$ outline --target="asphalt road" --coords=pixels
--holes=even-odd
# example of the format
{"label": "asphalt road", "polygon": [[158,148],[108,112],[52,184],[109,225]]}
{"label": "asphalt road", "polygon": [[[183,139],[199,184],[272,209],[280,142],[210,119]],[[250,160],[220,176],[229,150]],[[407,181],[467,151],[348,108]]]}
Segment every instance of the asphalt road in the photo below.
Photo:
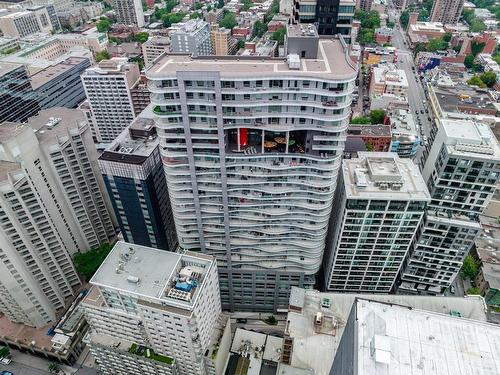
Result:
{"label": "asphalt road", "polygon": [[51,374],[47,371],[43,371],[20,363],[12,362],[8,365],[0,365],[0,372],[5,370],[11,372],[15,375],[49,375]]}
{"label": "asphalt road", "polygon": [[[432,133],[434,121],[432,111],[428,104],[424,104],[427,100],[424,88],[423,81],[418,78],[412,68],[414,64],[412,51],[407,48],[404,43],[404,37],[400,28],[396,27],[392,42],[393,46],[398,49],[398,68],[405,71],[408,81],[409,86],[408,95],[408,100],[411,112],[417,124],[423,129],[423,133],[418,133],[422,139],[422,134],[426,136],[427,140],[427,145],[419,149],[415,161],[423,166],[434,137]],[[424,112],[427,110],[429,113]]]}

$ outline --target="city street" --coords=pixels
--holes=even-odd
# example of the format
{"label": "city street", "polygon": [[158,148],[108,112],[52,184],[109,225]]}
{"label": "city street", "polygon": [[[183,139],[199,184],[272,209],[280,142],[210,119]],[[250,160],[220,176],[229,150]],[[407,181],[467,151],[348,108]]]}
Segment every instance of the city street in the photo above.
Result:
{"label": "city street", "polygon": [[[433,122],[433,116],[432,111],[426,103],[426,97],[423,85],[416,75],[412,68],[414,67],[413,54],[404,44],[404,37],[400,28],[396,26],[392,42],[393,46],[398,49],[398,68],[405,71],[408,81],[409,86],[408,95],[408,100],[411,112],[416,122],[423,130],[423,135],[427,137],[427,149],[430,148],[433,137],[431,133]],[[420,148],[415,161],[423,164],[428,152],[425,146]],[[422,137],[421,132],[418,136]],[[429,113],[425,113],[427,109]],[[415,114],[417,110],[419,114]],[[431,121],[428,120],[429,117]]]}

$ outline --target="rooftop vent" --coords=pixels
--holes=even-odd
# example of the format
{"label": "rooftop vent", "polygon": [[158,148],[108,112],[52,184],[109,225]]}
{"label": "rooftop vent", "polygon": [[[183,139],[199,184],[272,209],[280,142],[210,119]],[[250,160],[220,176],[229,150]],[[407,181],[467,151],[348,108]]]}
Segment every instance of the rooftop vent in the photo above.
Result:
{"label": "rooftop vent", "polygon": [[130,274],[127,278],[127,281],[131,283],[135,283],[135,284],[139,283],[140,280],[139,277],[131,275]]}
{"label": "rooftop vent", "polygon": [[287,61],[289,69],[299,70],[300,68],[300,59],[299,55],[295,54],[289,54],[287,58]]}
{"label": "rooftop vent", "polygon": [[60,118],[50,117],[48,122],[46,123],[46,127],[50,129],[51,129],[56,125],[63,119]]}

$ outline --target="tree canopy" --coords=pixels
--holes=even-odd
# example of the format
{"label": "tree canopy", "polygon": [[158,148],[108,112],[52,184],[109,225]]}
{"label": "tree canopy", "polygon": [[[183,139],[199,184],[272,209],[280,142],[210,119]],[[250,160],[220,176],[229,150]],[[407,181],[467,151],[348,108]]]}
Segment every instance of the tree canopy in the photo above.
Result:
{"label": "tree canopy", "polygon": [[101,62],[99,61],[105,60],[110,58],[110,56],[107,50],[103,50],[103,51],[98,52],[95,54],[95,58],[96,62]]}
{"label": "tree canopy", "polygon": [[267,24],[264,23],[259,20],[257,20],[254,24],[253,31],[253,35],[261,37],[262,36],[267,32]]}
{"label": "tree canopy", "polygon": [[109,18],[105,17],[101,17],[99,21],[96,25],[97,30],[100,32],[107,32],[111,29],[112,25],[112,21]]}
{"label": "tree canopy", "polygon": [[102,263],[111,250],[112,247],[108,243],[103,244],[98,248],[90,250],[84,253],[78,253],[74,254],[73,259],[75,267],[78,273],[84,277],[86,281],[89,281],[98,268]]}
{"label": "tree canopy", "polygon": [[352,118],[351,123],[352,124],[370,124],[370,118],[365,116],[358,116],[360,117],[356,117]]}
{"label": "tree canopy", "polygon": [[434,38],[430,40],[427,46],[427,51],[430,52],[434,52],[442,50],[446,50],[448,47],[448,43],[443,40],[443,38]]}
{"label": "tree canopy", "polygon": [[383,124],[385,117],[385,112],[386,111],[378,109],[380,110],[372,110],[370,113],[370,123],[373,124]]}
{"label": "tree canopy", "polygon": [[468,80],[467,81],[468,84],[472,86],[477,86],[482,88],[486,87],[486,84],[481,80],[480,76],[475,75]]}
{"label": "tree canopy", "polygon": [[462,267],[460,271],[461,276],[465,279],[465,278],[474,279],[477,275],[479,271],[479,269],[478,265],[476,261],[471,255],[467,255],[464,260]]}
{"label": "tree canopy", "polygon": [[497,80],[497,77],[495,73],[491,71],[489,71],[481,74],[480,77],[481,81],[487,86],[491,88],[492,87],[494,86]]}
{"label": "tree canopy", "polygon": [[237,25],[235,14],[231,12],[227,12],[224,16],[222,20],[220,21],[219,26],[227,29],[231,29]]}
{"label": "tree canopy", "polygon": [[286,29],[285,27],[281,27],[274,32],[273,33],[270,38],[272,40],[273,40],[277,41],[279,45],[283,45],[284,44],[284,40],[286,33]]}

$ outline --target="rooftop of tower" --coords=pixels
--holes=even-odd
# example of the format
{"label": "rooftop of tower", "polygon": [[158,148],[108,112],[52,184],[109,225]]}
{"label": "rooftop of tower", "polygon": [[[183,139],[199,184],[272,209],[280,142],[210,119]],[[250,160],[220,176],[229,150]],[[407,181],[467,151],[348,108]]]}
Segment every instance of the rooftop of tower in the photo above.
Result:
{"label": "rooftop of tower", "polygon": [[113,289],[121,293],[135,296],[142,300],[186,310],[190,310],[194,304],[205,282],[205,278],[210,267],[215,267],[215,261],[212,257],[202,254],[186,252],[182,254],[157,249],[118,241],[92,278],[89,282],[104,289]]}
{"label": "rooftop of tower", "polygon": [[356,67],[347,54],[347,48],[341,40],[333,38],[319,40],[318,56],[314,59],[300,58],[300,67],[296,69],[290,68],[286,58],[265,57],[261,56],[193,56],[185,54],[163,54],[147,71],[147,76],[151,78],[161,78],[167,75],[174,75],[179,71],[203,72],[207,71],[220,72],[222,78],[226,78],[247,76],[251,77],[260,76],[274,76],[295,74],[313,78],[316,77],[326,79],[354,79],[356,75]]}
{"label": "rooftop of tower", "polygon": [[396,153],[374,152],[359,152],[357,158],[343,161],[343,176],[346,193],[348,199],[373,199],[396,200],[417,200],[430,201],[430,195],[421,174],[416,166],[411,160],[399,158]]}
{"label": "rooftop of tower", "polygon": [[456,155],[460,155],[493,160],[500,160],[500,146],[498,141],[488,125],[467,120],[458,120],[440,119],[446,138],[446,143],[450,152]]}

